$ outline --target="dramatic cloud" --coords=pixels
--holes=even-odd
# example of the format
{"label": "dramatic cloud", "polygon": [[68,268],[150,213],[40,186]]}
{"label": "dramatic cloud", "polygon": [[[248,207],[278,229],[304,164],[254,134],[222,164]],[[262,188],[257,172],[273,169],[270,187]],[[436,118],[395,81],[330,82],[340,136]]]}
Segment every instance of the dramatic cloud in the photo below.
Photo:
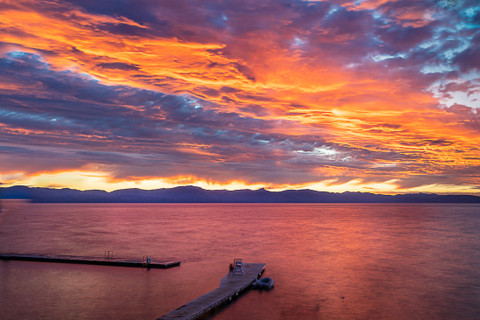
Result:
{"label": "dramatic cloud", "polygon": [[273,189],[308,188],[330,191],[417,192],[478,193],[480,186],[480,5],[474,0],[443,1],[439,0],[315,1],[162,1],[143,0],[115,2],[83,1],[39,1],[21,0],[0,3],[0,179],[3,184],[61,185],[70,187],[111,189],[134,186],[149,188],[187,184],[218,188],[268,187]]}

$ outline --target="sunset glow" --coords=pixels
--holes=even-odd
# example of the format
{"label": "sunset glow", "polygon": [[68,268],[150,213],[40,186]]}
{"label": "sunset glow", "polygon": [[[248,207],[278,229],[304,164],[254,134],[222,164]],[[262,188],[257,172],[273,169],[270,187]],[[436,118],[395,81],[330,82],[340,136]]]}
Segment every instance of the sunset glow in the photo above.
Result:
{"label": "sunset glow", "polygon": [[475,0],[445,1],[441,0],[311,1],[163,1],[143,0],[115,2],[116,1],[0,1],[0,181],[3,186],[19,185],[64,188],[113,190],[127,188],[155,189],[193,184],[206,189],[309,189],[334,192],[353,191],[380,193],[430,192],[452,194],[480,194],[480,3]]}

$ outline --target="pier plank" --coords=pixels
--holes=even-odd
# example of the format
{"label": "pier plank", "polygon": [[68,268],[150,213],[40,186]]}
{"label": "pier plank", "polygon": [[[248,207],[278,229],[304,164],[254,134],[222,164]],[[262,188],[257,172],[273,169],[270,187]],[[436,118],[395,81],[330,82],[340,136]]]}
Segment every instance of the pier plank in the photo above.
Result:
{"label": "pier plank", "polygon": [[250,287],[254,280],[258,278],[263,272],[265,267],[265,263],[243,263],[243,273],[237,273],[230,271],[226,276],[221,279],[219,287],[210,292],[205,294],[190,302],[157,319],[158,320],[169,320],[173,319],[182,320],[191,320],[196,319],[209,311],[218,307],[223,304],[227,303],[243,291]]}
{"label": "pier plank", "polygon": [[0,260],[34,261],[39,262],[65,263],[78,264],[100,265],[109,266],[136,267],[161,268],[163,269],[178,266],[180,265],[180,261],[162,261],[158,262],[153,261],[147,265],[142,261],[138,261],[115,258],[107,258],[109,259],[81,256],[69,256],[63,255],[53,256],[39,255],[17,254],[0,254]]}

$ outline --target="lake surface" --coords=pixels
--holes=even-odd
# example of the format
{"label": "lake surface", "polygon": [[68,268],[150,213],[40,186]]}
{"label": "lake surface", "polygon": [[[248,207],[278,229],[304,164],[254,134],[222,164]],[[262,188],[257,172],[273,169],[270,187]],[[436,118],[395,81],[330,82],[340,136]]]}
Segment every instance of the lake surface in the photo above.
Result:
{"label": "lake surface", "polygon": [[480,319],[480,205],[426,204],[162,204],[32,204],[9,201],[0,215],[0,253],[11,253],[104,256],[105,250],[112,250],[116,257],[141,259],[143,255],[151,255],[153,260],[182,260],[181,267],[164,270],[28,262],[0,261],[0,319],[155,319],[217,287],[234,258],[243,258],[245,262],[263,262],[267,264],[265,275],[275,279],[275,288],[268,292],[250,291],[216,314],[213,319]]}

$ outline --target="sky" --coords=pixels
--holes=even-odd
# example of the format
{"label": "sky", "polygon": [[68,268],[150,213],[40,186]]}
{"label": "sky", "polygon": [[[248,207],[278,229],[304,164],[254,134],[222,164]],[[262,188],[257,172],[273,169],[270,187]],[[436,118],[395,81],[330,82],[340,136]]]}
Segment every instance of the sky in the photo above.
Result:
{"label": "sky", "polygon": [[2,186],[25,185],[36,187],[113,190],[127,188],[157,189],[192,184],[208,189],[307,189],[335,192],[354,191],[390,194],[426,192],[445,194],[480,194],[480,2],[476,0],[369,0],[288,1],[236,0],[220,1],[168,0],[0,0],[0,180]]}

